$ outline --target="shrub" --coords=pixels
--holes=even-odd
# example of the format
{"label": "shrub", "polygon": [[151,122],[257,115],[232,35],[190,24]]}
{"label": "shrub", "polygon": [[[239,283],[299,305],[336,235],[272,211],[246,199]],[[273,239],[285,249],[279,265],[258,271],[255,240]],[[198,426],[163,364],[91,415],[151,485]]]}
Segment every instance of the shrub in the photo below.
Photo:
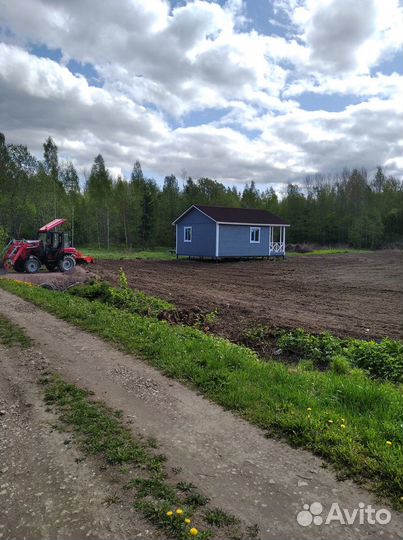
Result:
{"label": "shrub", "polygon": [[339,355],[337,355],[333,357],[331,361],[330,366],[333,372],[339,374],[346,374],[351,370],[351,366],[349,360],[345,356]]}
{"label": "shrub", "polygon": [[[163,300],[123,286],[120,288],[115,288],[104,282],[95,282],[87,285],[78,285],[68,290],[69,294],[94,301],[99,301],[108,305],[129,311],[129,312],[153,317],[157,317],[161,313],[175,309],[173,305]],[[123,281],[121,274],[121,284]]]}
{"label": "shrub", "polygon": [[[302,329],[298,329],[294,331],[282,333],[278,341],[279,346],[285,353],[312,360],[316,367],[330,367],[338,373],[345,373],[348,368],[346,360],[351,367],[362,369],[372,377],[403,384],[403,342],[386,338],[379,342],[356,339],[341,339],[333,336],[328,332],[324,332],[318,335],[309,334]],[[339,359],[343,358],[344,362]]]}

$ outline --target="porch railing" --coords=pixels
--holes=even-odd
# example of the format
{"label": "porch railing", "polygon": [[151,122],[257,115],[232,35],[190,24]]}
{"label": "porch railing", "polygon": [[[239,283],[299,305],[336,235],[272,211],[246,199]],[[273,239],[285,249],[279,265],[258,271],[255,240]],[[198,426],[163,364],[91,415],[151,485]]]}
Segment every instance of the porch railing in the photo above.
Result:
{"label": "porch railing", "polygon": [[269,245],[269,254],[274,254],[272,255],[280,254],[284,254],[285,250],[285,243],[283,242],[270,242]]}

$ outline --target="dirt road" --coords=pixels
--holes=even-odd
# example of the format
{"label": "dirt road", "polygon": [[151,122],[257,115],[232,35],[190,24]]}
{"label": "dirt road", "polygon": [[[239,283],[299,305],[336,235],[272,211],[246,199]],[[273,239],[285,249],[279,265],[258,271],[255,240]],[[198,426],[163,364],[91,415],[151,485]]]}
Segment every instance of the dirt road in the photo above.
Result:
{"label": "dirt road", "polygon": [[130,285],[143,291],[170,300],[180,307],[189,308],[196,306],[206,310],[218,309],[220,313],[217,323],[219,332],[236,340],[243,328],[259,323],[275,327],[294,328],[298,326],[311,331],[328,330],[339,336],[346,336],[378,338],[387,336],[395,338],[403,338],[403,253],[399,251],[381,251],[368,253],[316,256],[290,257],[284,261],[254,261],[218,263],[179,261],[98,261],[93,269],[105,279],[116,282],[120,265],[128,276]]}
{"label": "dirt road", "polygon": [[[296,517],[306,503],[321,502],[326,513],[334,501],[351,511],[363,502],[377,508],[385,507],[371,495],[349,481],[338,482],[331,471],[322,467],[322,461],[305,451],[294,449],[279,441],[267,439],[260,430],[208,401],[192,390],[164,376],[138,358],[123,354],[97,338],[79,330],[22,300],[0,289],[0,311],[24,328],[36,344],[35,351],[39,366],[31,362],[29,357],[18,362],[9,355],[2,358],[1,377],[4,384],[34,404],[22,418],[26,426],[39,425],[43,414],[30,389],[30,374],[43,364],[52,371],[59,372],[66,379],[88,388],[114,408],[124,411],[125,418],[130,419],[132,432],[155,438],[168,459],[168,467],[182,468],[184,480],[191,481],[212,499],[212,505],[221,507],[242,519],[247,524],[259,524],[261,538],[294,539],[311,538],[400,538],[403,532],[402,516],[392,511],[392,521],[387,525],[342,525],[335,523],[304,527],[298,524]],[[54,433],[48,435],[56,438],[53,442],[45,437],[42,443],[54,460],[47,463],[46,451],[37,460],[28,453],[20,459],[12,441],[18,442],[9,423],[6,429],[8,444],[2,467],[11,467],[15,462],[16,472],[6,481],[21,498],[25,490],[24,475],[18,475],[18,464],[26,460],[32,470],[32,493],[43,492],[44,499],[49,496],[49,486],[36,484],[36,469],[45,471],[49,465],[59,472],[60,477],[49,477],[58,486],[65,476],[65,455],[60,438]],[[58,500],[52,515],[48,518],[45,507],[26,495],[25,504],[34,508],[35,515],[30,517],[30,523],[54,522],[62,507],[70,508],[68,501]],[[74,486],[74,492],[82,501],[88,497],[88,476],[92,470],[73,466],[69,473],[78,479]],[[9,531],[5,537],[23,537],[16,528],[19,522],[10,512],[0,519]],[[109,517],[98,498],[92,495],[93,505],[85,505],[92,521],[99,515]],[[52,526],[53,537],[61,538],[70,525],[66,523],[65,528]],[[103,539],[104,529],[94,529],[92,535]],[[31,452],[36,453],[40,447],[37,439],[33,439]],[[115,538],[123,535],[115,528]],[[7,404],[11,398],[7,397],[2,399]],[[96,482],[103,482],[97,473]],[[121,515],[116,516],[119,524]]]}
{"label": "dirt road", "polygon": [[75,446],[69,434],[56,430],[57,417],[46,409],[37,382],[40,371],[50,364],[38,349],[23,351],[17,348],[7,349],[0,346],[0,539],[11,539],[88,539],[143,538],[162,538],[134,509],[120,503],[108,507],[108,498],[113,497],[116,487],[105,475],[100,475],[98,467],[84,456]]}

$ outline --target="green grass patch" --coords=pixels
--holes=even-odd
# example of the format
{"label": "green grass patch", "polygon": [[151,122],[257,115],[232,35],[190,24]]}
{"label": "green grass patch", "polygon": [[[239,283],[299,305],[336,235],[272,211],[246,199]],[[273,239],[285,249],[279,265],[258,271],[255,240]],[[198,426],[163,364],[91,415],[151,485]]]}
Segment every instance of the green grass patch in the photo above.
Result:
{"label": "green grass patch", "polygon": [[48,405],[57,405],[62,412],[62,420],[67,424],[71,425],[81,437],[82,445],[85,451],[91,454],[101,454],[109,464],[133,463],[144,466],[153,471],[161,470],[161,459],[148,453],[143,445],[135,441],[128,430],[119,422],[119,412],[113,412],[100,402],[91,402],[89,391],[83,390],[56,377],[51,379],[44,379],[45,389],[45,400]]}
{"label": "green grass patch", "polygon": [[301,329],[297,330],[283,333],[278,340],[278,346],[286,353],[312,361],[313,365],[319,368],[329,368],[338,373],[347,373],[353,368],[358,368],[363,370],[372,377],[400,384],[403,384],[403,342],[386,338],[379,341],[368,341],[350,338],[346,339],[340,339],[327,332],[316,335],[310,334]]}
{"label": "green grass patch", "polygon": [[103,248],[90,247],[77,248],[87,256],[91,256],[99,260],[171,260],[176,259],[176,255],[168,248],[161,248],[154,250],[140,250],[117,248],[112,248],[108,250]]}
{"label": "green grass patch", "polygon": [[3,280],[0,286],[44,308],[60,317],[115,343],[118,347],[128,352],[139,352],[155,366],[169,376],[191,383],[208,397],[266,430],[269,436],[276,435],[287,439],[292,445],[304,447],[325,458],[343,473],[390,497],[398,505],[403,494],[402,441],[401,419],[403,408],[402,386],[372,380],[360,370],[352,370],[348,375],[334,371],[303,370],[273,361],[261,362],[251,350],[189,327],[169,325],[165,322],[133,314],[99,303],[69,295]]}
{"label": "green grass patch", "polygon": [[94,282],[96,283],[78,285],[68,290],[69,294],[93,301],[96,300],[114,307],[126,310],[130,313],[135,313],[152,317],[156,317],[163,312],[172,311],[176,308],[174,305],[159,298],[154,297],[137,290],[126,287],[116,288],[110,286],[104,282]]}
{"label": "green grass patch", "polygon": [[229,514],[221,508],[213,508],[206,510],[204,515],[207,522],[211,525],[218,527],[233,525],[237,523],[237,519],[233,516]]}
{"label": "green grass patch", "polygon": [[370,250],[361,249],[345,248],[325,248],[323,249],[318,249],[306,252],[306,253],[291,252],[287,252],[287,256],[300,256],[321,255],[333,255],[353,253],[353,254],[362,253],[369,253]]}
{"label": "green grass patch", "polygon": [[[206,528],[208,522],[214,526],[198,509],[199,505],[189,503],[190,495],[203,497],[191,483],[184,483],[191,487],[185,493],[174,484],[169,483],[165,466],[165,457],[151,453],[148,443],[136,440],[128,429],[122,424],[120,411],[114,411],[101,402],[93,400],[91,392],[64,381],[58,376],[46,376],[40,380],[44,387],[44,397],[48,407],[57,407],[63,425],[72,428],[76,434],[79,443],[85,452],[103,459],[108,466],[118,466],[121,473],[127,476],[134,473],[134,477],[121,487],[134,493],[134,505],[149,520],[169,536],[181,540],[192,538],[193,521],[201,526],[196,537],[205,540],[212,537],[214,531]],[[108,505],[120,502],[120,496],[116,493],[104,501]],[[228,526],[240,521],[229,515]]]}
{"label": "green grass patch", "polygon": [[19,346],[23,349],[29,348],[32,344],[30,339],[21,328],[6,317],[0,313],[0,343],[9,347],[15,346]]}

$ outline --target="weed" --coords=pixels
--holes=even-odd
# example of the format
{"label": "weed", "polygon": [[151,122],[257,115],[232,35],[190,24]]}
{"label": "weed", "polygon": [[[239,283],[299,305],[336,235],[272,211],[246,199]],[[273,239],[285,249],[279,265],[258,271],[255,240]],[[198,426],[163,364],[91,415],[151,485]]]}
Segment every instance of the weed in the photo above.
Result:
{"label": "weed", "polygon": [[160,499],[174,505],[179,503],[179,500],[174,489],[158,477],[155,476],[147,479],[141,478],[137,478],[131,481],[131,485],[137,488],[137,497],[141,498],[150,496],[156,499]]}
{"label": "weed", "polygon": [[207,497],[199,493],[197,490],[193,489],[186,497],[183,503],[191,507],[196,508],[201,507],[207,505],[210,499]]}
{"label": "weed", "polygon": [[32,344],[30,339],[21,328],[6,317],[0,314],[0,343],[9,347],[18,346],[23,349],[29,348]]}
{"label": "weed", "polygon": [[69,294],[90,300],[96,300],[111,306],[126,310],[130,313],[135,313],[148,316],[155,317],[164,312],[168,312],[174,309],[173,305],[165,301],[128,288],[126,275],[121,270],[120,277],[120,289],[115,288],[110,286],[104,282],[95,282],[91,284],[81,284],[69,289]]}
{"label": "weed", "polygon": [[190,482],[186,482],[182,481],[178,483],[177,484],[176,486],[178,490],[183,492],[185,493],[189,493],[196,489],[196,486]]}
{"label": "weed", "polygon": [[351,369],[351,365],[349,361],[345,356],[339,355],[334,355],[330,362],[330,367],[334,373],[341,374],[348,374]]}
{"label": "weed", "polygon": [[213,509],[206,510],[204,514],[205,519],[208,524],[218,527],[223,527],[238,524],[239,520],[234,516],[229,514],[220,508],[211,508]]}
{"label": "weed", "polygon": [[114,504],[117,504],[121,502],[121,499],[117,493],[115,493],[109,496],[104,499],[103,503],[108,507]]}
{"label": "weed", "polygon": [[340,339],[333,336],[327,331],[317,335],[310,334],[301,329],[290,332],[284,332],[278,340],[278,344],[286,353],[312,360],[317,367],[325,368],[330,366],[336,373],[347,373],[351,367],[362,369],[372,377],[396,383],[403,383],[403,342],[386,338],[378,342],[355,339]]}

